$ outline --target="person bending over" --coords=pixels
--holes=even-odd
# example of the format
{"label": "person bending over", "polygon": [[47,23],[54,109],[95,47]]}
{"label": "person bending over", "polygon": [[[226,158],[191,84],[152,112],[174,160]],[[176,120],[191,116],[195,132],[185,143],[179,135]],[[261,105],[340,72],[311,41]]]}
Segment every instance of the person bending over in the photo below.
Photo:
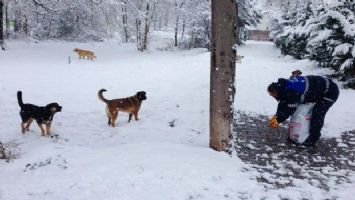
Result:
{"label": "person bending over", "polygon": [[308,147],[314,146],[321,136],[321,130],[323,126],[325,116],[330,107],[336,102],[339,94],[339,88],[332,80],[321,76],[291,76],[290,79],[279,78],[277,82],[271,83],[267,88],[269,95],[275,98],[279,102],[278,105],[276,114],[269,120],[269,127],[278,128],[279,123],[283,122],[294,113],[299,104],[310,103],[314,103],[310,125],[309,136],[302,145]]}

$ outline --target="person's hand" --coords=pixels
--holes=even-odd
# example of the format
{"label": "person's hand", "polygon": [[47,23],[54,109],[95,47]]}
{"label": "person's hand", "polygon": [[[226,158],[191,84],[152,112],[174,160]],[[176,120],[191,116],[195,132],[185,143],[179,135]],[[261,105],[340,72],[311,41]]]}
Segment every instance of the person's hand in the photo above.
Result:
{"label": "person's hand", "polygon": [[277,120],[277,116],[273,116],[269,121],[268,126],[272,128],[278,128],[279,124]]}

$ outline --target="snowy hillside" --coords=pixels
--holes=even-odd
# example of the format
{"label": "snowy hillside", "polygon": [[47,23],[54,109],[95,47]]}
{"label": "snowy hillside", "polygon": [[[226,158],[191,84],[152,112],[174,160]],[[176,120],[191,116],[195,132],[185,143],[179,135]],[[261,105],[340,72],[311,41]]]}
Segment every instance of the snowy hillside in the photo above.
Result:
{"label": "snowy hillside", "polygon": [[[0,160],[0,200],[25,200],[29,199],[54,200],[77,200],[118,199],[122,200],[195,199],[279,199],[284,196],[293,199],[328,197],[327,193],[322,193],[315,187],[295,186],[299,189],[287,188],[283,190],[270,192],[256,181],[256,173],[243,172],[246,167],[239,158],[216,152],[208,148],[209,140],[208,118],[209,114],[209,52],[202,49],[183,51],[162,51],[155,49],[162,46],[163,34],[158,35],[149,53],[138,53],[134,44],[47,42],[38,43],[16,42],[8,42],[8,50],[0,53],[0,103],[0,140],[4,142],[14,141],[19,144],[19,157],[8,163]],[[312,66],[309,61],[297,61],[289,57],[280,57],[279,51],[270,43],[249,42],[237,52],[244,57],[241,64],[237,65],[237,80],[236,109],[253,114],[273,115],[276,109],[276,101],[267,95],[266,86],[279,77],[288,77],[293,69],[300,69],[306,74],[324,74],[321,70]],[[53,126],[54,138],[40,137],[40,131],[36,124],[32,125],[30,133],[23,135],[20,130],[20,118],[16,94],[18,90],[22,90],[24,102],[42,105],[52,102],[58,102],[63,108],[62,112],[55,115]],[[128,114],[120,113],[118,117],[118,127],[114,128],[108,127],[105,111],[105,104],[98,99],[97,93],[100,88],[108,89],[104,94],[107,99],[131,96],[141,90],[146,91],[148,99],[143,102],[140,114],[140,120],[128,122]],[[337,137],[342,131],[355,129],[355,111],[351,106],[355,97],[355,91],[342,90],[339,99],[327,116],[324,131],[324,137]],[[97,56],[96,61],[79,60],[72,50],[77,47],[93,50]]]}

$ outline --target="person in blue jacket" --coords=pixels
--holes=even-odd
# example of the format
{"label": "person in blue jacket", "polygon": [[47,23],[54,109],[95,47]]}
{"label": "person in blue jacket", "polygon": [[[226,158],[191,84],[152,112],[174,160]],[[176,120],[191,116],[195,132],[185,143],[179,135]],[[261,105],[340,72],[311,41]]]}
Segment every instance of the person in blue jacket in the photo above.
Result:
{"label": "person in blue jacket", "polygon": [[321,136],[321,130],[323,126],[325,116],[330,107],[336,102],[339,94],[339,88],[332,80],[321,76],[295,76],[288,79],[279,78],[277,82],[271,83],[268,88],[269,95],[275,98],[279,102],[278,105],[276,114],[270,119],[269,126],[273,128],[277,128],[279,124],[283,122],[294,113],[299,104],[308,103],[315,103],[312,111],[312,115],[310,123],[310,134],[309,136],[302,145],[308,147],[314,146]]}

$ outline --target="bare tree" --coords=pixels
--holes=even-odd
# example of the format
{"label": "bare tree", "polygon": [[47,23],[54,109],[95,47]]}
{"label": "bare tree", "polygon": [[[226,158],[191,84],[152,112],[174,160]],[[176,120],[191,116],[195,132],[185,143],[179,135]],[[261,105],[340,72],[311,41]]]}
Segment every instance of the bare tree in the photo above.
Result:
{"label": "bare tree", "polygon": [[185,1],[183,0],[179,1],[175,0],[174,4],[175,8],[175,13],[176,17],[175,21],[174,36],[174,46],[177,46],[178,44],[178,31],[180,16],[180,9],[185,5]]}
{"label": "bare tree", "polygon": [[5,34],[6,38],[9,38],[9,34],[10,24],[8,13],[8,3],[6,3],[5,6],[5,25],[6,29],[5,30]]}
{"label": "bare tree", "polygon": [[148,40],[148,36],[150,29],[150,23],[151,21],[149,16],[150,6],[148,1],[146,4],[146,10],[145,23],[143,39],[142,48],[141,50],[143,51],[147,50]]}
{"label": "bare tree", "polygon": [[127,7],[127,3],[128,2],[124,1],[122,3],[122,19],[124,34],[125,42],[128,42],[128,20]]}
{"label": "bare tree", "polygon": [[2,50],[5,50],[4,45],[4,38],[3,23],[3,14],[4,4],[3,0],[0,0],[0,45]]}
{"label": "bare tree", "polygon": [[233,108],[235,89],[234,83],[235,77],[235,64],[236,52],[235,45],[237,41],[237,35],[236,31],[237,23],[237,13],[238,13],[236,0],[212,0],[212,33],[211,56],[210,104],[210,147],[218,151],[224,151],[229,142],[229,137],[232,130],[234,109]]}

